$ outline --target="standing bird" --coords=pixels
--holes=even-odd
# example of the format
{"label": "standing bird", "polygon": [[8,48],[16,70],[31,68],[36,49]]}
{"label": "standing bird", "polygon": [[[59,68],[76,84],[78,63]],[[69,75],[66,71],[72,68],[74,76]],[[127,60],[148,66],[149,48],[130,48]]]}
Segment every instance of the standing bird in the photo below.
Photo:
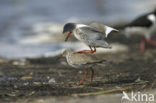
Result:
{"label": "standing bird", "polygon": [[98,63],[101,63],[105,61],[106,60],[101,60],[94,56],[90,54],[86,53],[78,54],[80,53],[75,53],[69,49],[67,49],[63,52],[62,56],[65,57],[66,57],[67,63],[71,66],[75,68],[83,68],[84,73],[85,73],[82,79],[79,84],[80,85],[82,85],[87,75],[87,73],[86,68],[90,68],[91,72],[91,77],[90,82],[89,84],[91,85],[93,81],[94,73],[94,71],[92,67]]}
{"label": "standing bird", "polygon": [[142,39],[140,45],[141,52],[142,51],[144,51],[145,47],[145,41],[149,44],[155,46],[156,46],[156,42],[151,40],[151,36],[152,34],[156,29],[156,10],[154,10],[154,11],[147,14],[145,14],[137,18],[133,21],[125,26],[124,31],[124,35],[125,33],[128,38],[129,36],[135,34],[133,35],[139,34],[137,35],[142,35]]}
{"label": "standing bird", "polygon": [[[96,47],[108,48],[112,48],[111,47],[105,40],[105,39],[111,31],[119,31],[115,29],[102,24],[98,22],[93,22],[89,25],[82,24],[76,23],[69,23],[65,24],[64,28],[63,29],[63,34],[68,33],[67,37],[66,37],[65,41],[67,41],[71,34],[72,34],[79,40],[85,43],[89,46],[90,50],[83,50],[75,52],[77,53],[83,53],[88,52],[92,53],[96,52]],[[93,49],[94,47],[94,51]]]}

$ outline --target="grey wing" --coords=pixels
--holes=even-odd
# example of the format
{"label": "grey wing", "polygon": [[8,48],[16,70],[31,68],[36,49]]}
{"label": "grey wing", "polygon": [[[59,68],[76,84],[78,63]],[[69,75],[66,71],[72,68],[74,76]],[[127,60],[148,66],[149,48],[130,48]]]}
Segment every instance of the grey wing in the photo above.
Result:
{"label": "grey wing", "polygon": [[101,32],[106,38],[110,33],[112,31],[118,31],[118,30],[111,27],[105,25],[99,22],[91,22],[93,23],[89,24],[93,29],[94,27],[97,31]]}
{"label": "grey wing", "polygon": [[93,40],[103,40],[104,39],[104,35],[100,34],[102,33],[98,31],[93,28],[89,27],[82,27],[80,30],[81,33],[85,34],[88,39]]}
{"label": "grey wing", "polygon": [[95,21],[93,22],[92,22],[88,25],[90,26],[101,32],[105,35],[105,30],[106,32],[105,27],[105,25],[99,22]]}
{"label": "grey wing", "polygon": [[106,42],[107,41],[101,40],[97,40],[94,42],[94,46],[99,47],[108,48],[112,48],[111,45]]}

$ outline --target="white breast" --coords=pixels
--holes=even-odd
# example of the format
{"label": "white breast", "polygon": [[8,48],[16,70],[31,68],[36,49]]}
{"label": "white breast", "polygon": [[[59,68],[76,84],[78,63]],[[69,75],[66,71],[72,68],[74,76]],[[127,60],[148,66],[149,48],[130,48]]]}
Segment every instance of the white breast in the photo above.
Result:
{"label": "white breast", "polygon": [[149,31],[149,29],[145,27],[127,27],[124,31],[127,37],[129,37],[131,35],[138,35],[147,36]]}

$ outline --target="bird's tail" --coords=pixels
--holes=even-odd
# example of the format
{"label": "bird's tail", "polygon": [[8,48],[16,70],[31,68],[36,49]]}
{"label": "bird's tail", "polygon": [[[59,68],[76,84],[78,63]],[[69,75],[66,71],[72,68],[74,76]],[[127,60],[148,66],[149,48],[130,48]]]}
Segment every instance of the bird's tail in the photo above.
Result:
{"label": "bird's tail", "polygon": [[105,26],[106,30],[105,32],[106,34],[106,38],[110,32],[113,31],[117,31],[118,33],[119,30],[113,28],[108,26]]}

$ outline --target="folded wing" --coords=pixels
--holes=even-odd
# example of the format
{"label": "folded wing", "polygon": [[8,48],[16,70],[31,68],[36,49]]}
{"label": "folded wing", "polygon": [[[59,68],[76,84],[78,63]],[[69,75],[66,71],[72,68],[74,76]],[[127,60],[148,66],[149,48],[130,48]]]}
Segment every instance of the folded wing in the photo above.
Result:
{"label": "folded wing", "polygon": [[105,35],[106,38],[110,32],[113,31],[118,31],[118,30],[111,27],[105,25],[99,22],[93,21],[95,22],[93,22],[90,24],[88,25],[100,32]]}

